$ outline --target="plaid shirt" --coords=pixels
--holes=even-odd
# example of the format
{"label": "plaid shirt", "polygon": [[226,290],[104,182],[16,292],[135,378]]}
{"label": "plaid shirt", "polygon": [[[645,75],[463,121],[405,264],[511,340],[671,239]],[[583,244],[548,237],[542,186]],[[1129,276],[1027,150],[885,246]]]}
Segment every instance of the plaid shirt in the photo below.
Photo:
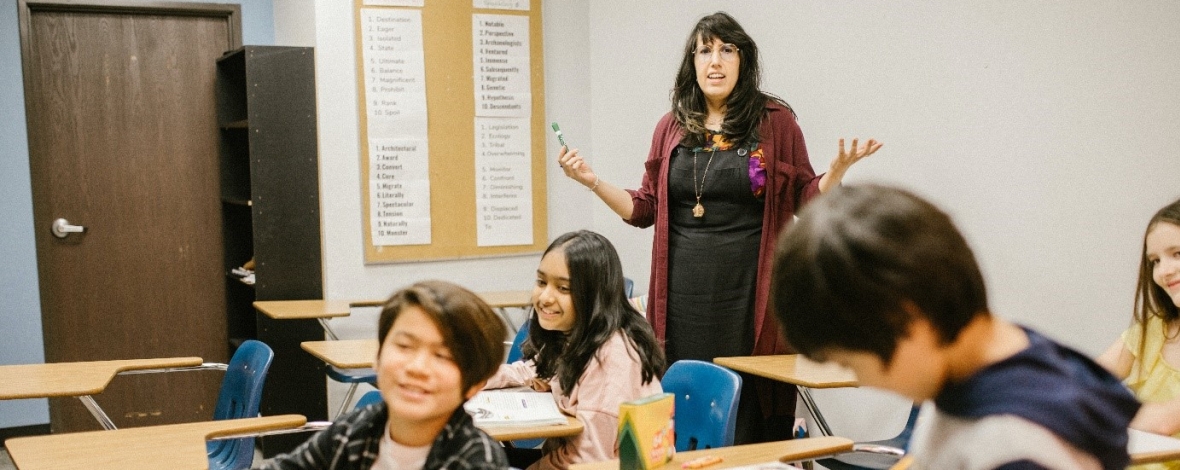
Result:
{"label": "plaid shirt", "polygon": [[[387,406],[383,403],[376,403],[343,416],[290,453],[281,455],[264,463],[262,470],[369,470],[378,456],[380,445],[388,418]],[[463,408],[459,407],[433,442],[424,466],[424,470],[443,469],[509,469],[506,456],[501,445],[475,426],[472,419]]]}

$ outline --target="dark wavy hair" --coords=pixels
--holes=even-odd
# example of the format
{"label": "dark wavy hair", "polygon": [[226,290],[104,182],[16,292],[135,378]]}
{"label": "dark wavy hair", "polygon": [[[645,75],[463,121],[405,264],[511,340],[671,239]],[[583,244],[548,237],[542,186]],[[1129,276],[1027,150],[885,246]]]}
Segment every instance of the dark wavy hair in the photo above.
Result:
{"label": "dark wavy hair", "polygon": [[537,378],[547,380],[557,377],[564,393],[568,396],[599,349],[617,332],[622,332],[642,363],[642,383],[657,380],[665,365],[664,355],[652,329],[642,314],[636,311],[625,295],[623,274],[620,259],[613,245],[603,236],[594,232],[582,230],[564,234],[556,238],[545,250],[545,254],[559,250],[565,255],[570,281],[570,291],[575,314],[574,326],[569,332],[551,331],[542,328],[535,314],[531,315],[528,337],[522,346],[522,359],[535,361]]}
{"label": "dark wavy hair", "polygon": [[471,387],[490,378],[498,369],[504,358],[503,342],[507,335],[507,329],[496,313],[476,294],[462,287],[445,281],[429,280],[419,282],[395,292],[385,303],[378,321],[378,331],[379,351],[397,318],[407,307],[417,306],[430,318],[439,330],[444,341],[460,371],[462,383],[461,394],[465,394]]}
{"label": "dark wavy hair", "polygon": [[905,190],[878,185],[842,186],[815,199],[800,212],[797,220],[780,235],[773,262],[771,306],[789,343],[806,356],[822,360],[830,349],[868,352],[890,365],[899,339],[906,337],[916,315],[925,318],[937,331],[942,345],[956,341],[961,330],[978,315],[989,315],[985,285],[973,253],[949,216],[927,201]]}
{"label": "dark wavy hair", "polygon": [[[1180,199],[1158,210],[1150,220],[1144,233],[1137,284],[1134,300],[1134,317],[1141,331],[1141,338],[1146,338],[1148,321],[1154,317],[1159,317],[1165,324],[1170,326],[1173,322],[1180,318],[1180,310],[1171,299],[1166,291],[1154,282],[1152,262],[1148,258],[1146,248],[1146,237],[1161,223],[1169,223],[1180,227]],[[1140,353],[1137,357],[1143,357],[1143,348],[1147,341],[1143,340],[1140,344]],[[1139,367],[1144,366],[1140,360]]]}
{"label": "dark wavy hair", "polygon": [[688,37],[684,49],[684,54],[671,95],[672,114],[685,133],[685,143],[691,146],[701,146],[705,141],[707,109],[704,95],[697,81],[695,55],[698,39],[706,43],[718,38],[725,43],[734,44],[739,50],[739,77],[731,94],[727,100],[727,112],[720,132],[729,140],[740,146],[745,146],[760,140],[758,128],[765,113],[765,107],[768,101],[774,101],[794,112],[784,100],[761,90],[761,70],[758,49],[753,40],[734,18],[724,12],[717,12],[700,19]]}

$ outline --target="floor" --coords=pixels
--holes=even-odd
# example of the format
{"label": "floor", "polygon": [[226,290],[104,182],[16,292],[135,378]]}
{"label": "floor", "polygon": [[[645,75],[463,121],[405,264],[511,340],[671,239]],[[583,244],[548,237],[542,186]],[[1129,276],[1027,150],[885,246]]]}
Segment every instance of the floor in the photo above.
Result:
{"label": "floor", "polygon": [[8,454],[6,450],[0,448],[0,470],[15,470],[15,466],[10,459]]}

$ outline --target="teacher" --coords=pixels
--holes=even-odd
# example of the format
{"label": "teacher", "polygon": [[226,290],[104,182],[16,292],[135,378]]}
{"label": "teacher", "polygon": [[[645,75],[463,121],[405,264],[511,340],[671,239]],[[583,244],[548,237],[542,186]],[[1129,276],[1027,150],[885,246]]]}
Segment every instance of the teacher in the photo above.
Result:
{"label": "teacher", "polygon": [[[847,169],[882,146],[873,139],[858,148],[856,139],[846,151],[843,138],[827,174],[815,175],[793,111],[783,100],[760,89],[761,71],[757,46],[735,19],[722,11],[702,18],[689,35],[672,93],[672,109],[656,125],[639,190],[624,190],[602,180],[576,150],[562,147],[558,161],[566,175],[589,188],[627,223],[641,228],[655,225],[647,314],[658,338],[664,342],[668,365],[683,358],[710,361],[715,357],[790,353],[767,306],[772,258],[778,233],[802,205],[816,195],[839,185]],[[735,444],[790,438],[795,408],[795,388],[745,375]]]}

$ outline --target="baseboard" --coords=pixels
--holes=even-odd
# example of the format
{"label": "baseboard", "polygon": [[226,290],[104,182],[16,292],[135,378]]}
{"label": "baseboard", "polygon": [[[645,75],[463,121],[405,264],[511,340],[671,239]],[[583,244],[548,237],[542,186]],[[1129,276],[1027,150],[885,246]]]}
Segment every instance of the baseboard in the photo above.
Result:
{"label": "baseboard", "polygon": [[50,434],[50,427],[49,423],[42,424],[4,428],[0,428],[0,445],[8,439],[18,437],[41,435],[45,435]]}

